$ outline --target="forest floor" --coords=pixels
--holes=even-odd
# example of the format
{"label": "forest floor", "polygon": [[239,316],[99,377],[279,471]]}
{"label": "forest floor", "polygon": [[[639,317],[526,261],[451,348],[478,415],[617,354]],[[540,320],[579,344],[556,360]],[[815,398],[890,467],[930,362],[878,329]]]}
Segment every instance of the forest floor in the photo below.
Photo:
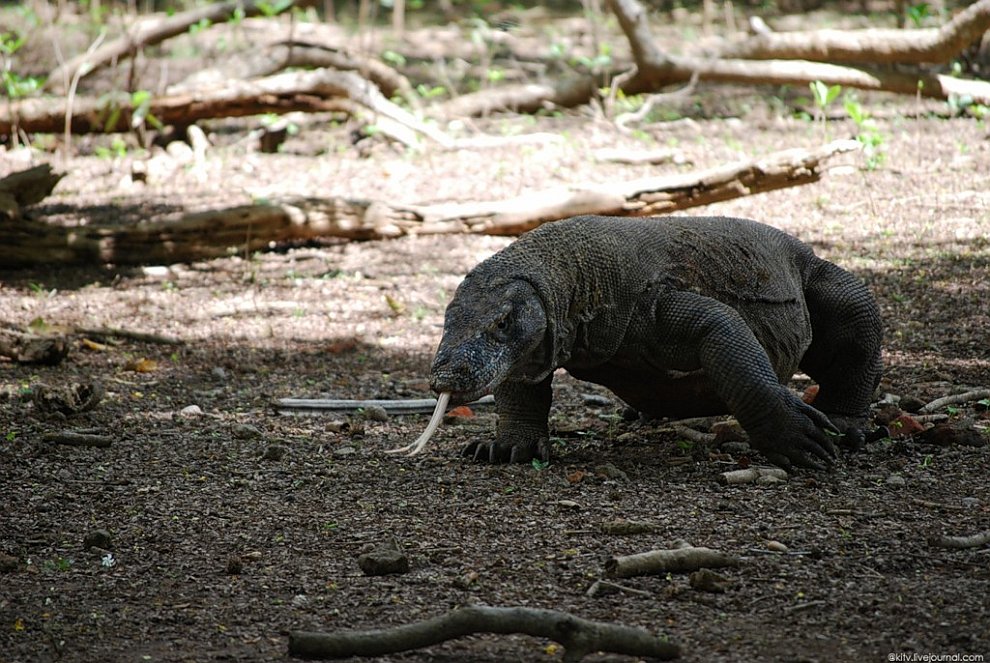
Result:
{"label": "forest floor", "polygon": [[[685,442],[660,422],[624,421],[621,402],[604,389],[559,374],[554,386],[554,458],[548,467],[479,465],[458,454],[469,438],[492,435],[495,415],[484,409],[441,428],[428,452],[411,459],[382,453],[416,437],[427,417],[284,416],[272,404],[281,397],[429,398],[428,370],[447,302],[465,271],[512,240],[464,234],[374,242],[313,244],[186,265],[38,269],[0,272],[0,320],[24,326],[37,319],[55,328],[115,327],[179,338],[181,347],[128,340],[75,346],[59,367],[0,365],[0,661],[286,661],[288,632],[387,627],[415,622],[467,604],[563,609],[584,618],[644,627],[681,645],[683,661],[880,661],[899,653],[990,655],[990,546],[950,550],[934,539],[990,531],[990,452],[987,407],[971,402],[940,409],[958,429],[976,431],[969,444],[935,444],[910,436],[875,441],[860,453],[844,453],[830,472],[796,471],[780,484],[720,486],[719,475],[762,458]],[[240,132],[248,121],[207,125],[215,146],[196,164],[180,150],[152,150],[146,184],[131,178],[137,154],[94,153],[107,139],[78,138],[81,156],[54,164],[68,175],[32,215],[62,224],[128,223],[169,212],[220,207],[279,193],[421,203],[497,199],[554,186],[609,182],[706,167],[858,133],[851,120],[835,118],[824,126],[794,116],[774,91],[704,86],[677,111],[694,119],[655,124],[633,137],[587,112],[479,120],[476,126],[491,133],[554,132],[565,140],[542,147],[516,146],[478,152],[406,151],[378,141],[355,147],[344,127],[330,127],[319,116],[295,119],[300,129],[278,154],[261,154]],[[884,139],[885,162],[872,171],[858,153],[838,158],[821,182],[687,211],[755,218],[795,234],[866,281],[883,311],[885,375],[877,398],[923,401],[990,385],[990,138],[985,122],[928,114],[935,106],[884,96],[859,95]],[[610,556],[670,547],[681,540],[733,554],[742,564],[718,572],[730,581],[721,594],[697,590],[679,573],[619,580],[630,592],[588,595]],[[552,661],[562,654],[540,638],[483,634],[376,661]],[[30,396],[41,385],[58,386],[100,382],[107,392],[95,409],[70,417],[44,411]],[[684,163],[639,167],[595,162],[592,151],[608,147],[639,151],[659,146],[680,150]],[[356,564],[362,552],[395,544],[409,557],[409,572],[367,577]],[[90,430],[113,439],[106,449],[55,445],[44,436],[65,430]],[[51,157],[21,150],[3,153],[3,174]],[[608,534],[602,526],[619,519],[649,522],[649,531],[633,535]]]}

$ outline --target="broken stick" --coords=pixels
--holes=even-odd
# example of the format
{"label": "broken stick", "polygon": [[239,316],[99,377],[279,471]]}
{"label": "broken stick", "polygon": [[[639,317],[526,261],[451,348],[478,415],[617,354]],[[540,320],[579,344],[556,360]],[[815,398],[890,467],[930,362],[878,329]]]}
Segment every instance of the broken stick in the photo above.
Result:
{"label": "broken stick", "polygon": [[564,612],[537,608],[469,606],[456,609],[438,617],[416,623],[387,629],[328,633],[296,631],[289,635],[289,655],[313,659],[344,658],[354,656],[378,656],[421,648],[475,633],[519,633],[552,639],[564,646],[563,661],[576,661],[593,652],[602,651],[667,660],[679,657],[679,647],[641,628],[586,620]]}
{"label": "broken stick", "polygon": [[967,536],[943,536],[939,537],[933,541],[934,545],[941,547],[953,549],[963,549],[979,547],[990,543],[990,529],[976,534]]}
{"label": "broken stick", "polygon": [[626,577],[663,574],[670,572],[685,572],[694,571],[704,568],[716,568],[739,565],[740,561],[736,558],[716,550],[704,547],[683,548],[655,550],[626,556],[614,556],[606,561],[605,568],[607,574],[616,577]]}
{"label": "broken stick", "polygon": [[990,398],[990,389],[977,389],[968,392],[946,396],[935,400],[922,407],[918,413],[925,414],[931,413],[945,406],[970,402]]}

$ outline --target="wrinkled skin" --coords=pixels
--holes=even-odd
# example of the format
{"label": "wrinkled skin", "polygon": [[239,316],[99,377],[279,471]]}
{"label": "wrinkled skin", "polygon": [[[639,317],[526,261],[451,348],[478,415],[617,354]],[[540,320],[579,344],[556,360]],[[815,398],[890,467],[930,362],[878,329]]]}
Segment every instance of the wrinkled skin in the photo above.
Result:
{"label": "wrinkled skin", "polygon": [[[561,366],[578,378],[606,386],[634,408],[650,416],[695,416],[732,412],[747,432],[752,445],[775,464],[824,468],[837,454],[832,440],[838,433],[849,446],[861,445],[868,406],[880,376],[881,323],[878,309],[868,290],[853,275],[818,257],[802,242],[768,226],[745,220],[714,217],[642,219],[578,217],[542,226],[477,266],[459,287],[446,312],[444,332],[431,372],[431,387],[438,392],[450,392],[456,404],[493,391],[500,420],[494,439],[473,441],[464,450],[469,457],[490,462],[527,462],[534,458],[549,460],[548,419],[553,371]],[[799,367],[820,384],[814,408],[804,403],[782,385]]]}

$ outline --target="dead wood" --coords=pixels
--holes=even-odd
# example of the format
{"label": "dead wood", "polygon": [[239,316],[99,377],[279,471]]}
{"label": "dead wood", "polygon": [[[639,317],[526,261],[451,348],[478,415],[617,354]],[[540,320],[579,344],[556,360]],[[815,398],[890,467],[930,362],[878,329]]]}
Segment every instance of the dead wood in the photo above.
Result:
{"label": "dead wood", "polygon": [[665,574],[669,572],[688,572],[706,568],[718,568],[738,565],[740,561],[734,557],[706,547],[680,547],[682,548],[655,550],[626,556],[615,556],[608,559],[605,564],[606,573],[611,576],[618,577]]}
{"label": "dead wood", "polygon": [[292,198],[269,203],[192,213],[172,221],[154,221],[127,228],[87,226],[69,229],[26,219],[0,226],[0,264],[15,266],[76,263],[159,264],[192,261],[268,249],[272,243],[331,237],[355,240],[383,239],[412,234],[472,233],[515,236],[550,221],[581,214],[637,216],[654,215],[820,180],[823,163],[833,156],[860,148],[856,141],[836,141],[812,150],[796,149],[774,153],[753,161],[742,161],[691,173],[669,175],[589,188],[565,188],[533,193],[510,200],[418,206],[404,206],[341,198]]}
{"label": "dead wood", "polygon": [[105,339],[112,338],[120,338],[142,342],[167,345],[182,345],[186,342],[182,339],[146,332],[141,332],[119,328],[87,328],[79,327],[74,329],[74,333],[91,338]]}
{"label": "dead wood", "polygon": [[925,414],[932,413],[939,409],[947,406],[977,401],[990,398],[990,389],[977,389],[963,393],[946,396],[935,400],[927,404],[920,409],[918,413]]}
{"label": "dead wood", "polygon": [[485,116],[495,112],[506,111],[529,113],[556,107],[570,108],[587,103],[595,95],[596,85],[592,77],[568,77],[554,83],[509,85],[467,94],[433,105],[430,110],[431,115],[446,118]]}
{"label": "dead wood", "polygon": [[953,549],[963,549],[980,547],[984,545],[990,544],[990,529],[973,535],[965,536],[942,536],[932,541],[936,546]]}
{"label": "dead wood", "polygon": [[650,30],[645,9],[637,0],[608,0],[630,44],[638,71],[622,88],[628,93],[650,92],[671,84],[687,81],[696,74],[700,80],[728,83],[761,84],[794,84],[803,85],[818,80],[825,84],[922,96],[946,100],[950,96],[969,96],[977,103],[990,103],[990,82],[964,79],[922,71],[912,72],[895,71],[812,62],[801,60],[754,60],[723,58],[706,58],[669,55],[660,50]]}
{"label": "dead wood", "polygon": [[168,89],[170,93],[190,91],[202,86],[201,81],[214,84],[218,81],[245,80],[270,76],[287,68],[332,69],[342,71],[353,71],[372,82],[388,99],[398,94],[410,102],[417,99],[411,84],[406,77],[380,60],[326,45],[297,40],[284,40],[268,44],[236,58],[229,58],[216,68],[197,72],[187,80]]}
{"label": "dead wood", "polygon": [[[205,118],[246,116],[267,113],[285,113],[297,111],[336,111],[353,112],[355,104],[378,116],[388,119],[447,146],[453,143],[451,139],[388,100],[371,82],[353,72],[319,69],[314,71],[289,72],[251,81],[238,80],[228,81],[223,87],[184,92],[152,99],[147,111],[163,124],[187,125]],[[129,94],[117,93],[98,98],[75,98],[72,103],[71,131],[77,133],[127,131],[131,129],[135,107]],[[48,133],[61,131],[69,108],[65,98],[39,98],[23,100],[0,107],[0,135],[9,134],[15,125],[24,131]]]}
{"label": "dead wood", "polygon": [[[388,413],[393,415],[430,414],[436,409],[437,399],[430,398],[424,399],[402,399],[398,400],[378,399],[317,399],[283,398],[274,402],[279,414],[301,414],[342,413],[353,412],[371,407],[380,407]],[[494,399],[491,395],[467,404],[471,408],[490,406],[494,404]]]}
{"label": "dead wood", "polygon": [[780,468],[771,468],[752,467],[743,469],[725,472],[720,475],[718,481],[724,485],[731,485],[747,483],[753,483],[765,478],[771,478],[775,480],[786,480],[788,476],[786,471]]}
{"label": "dead wood", "polygon": [[715,442],[716,436],[711,433],[706,433],[674,422],[670,427],[676,434],[685,439],[696,444],[707,445]]}
{"label": "dead wood", "polygon": [[[48,76],[46,87],[50,92],[61,93],[67,91],[73,78],[77,76],[81,78],[103,67],[134,56],[142,48],[157,44],[187,31],[190,27],[203,21],[214,23],[226,22],[235,16],[240,9],[245,17],[263,15],[262,6],[266,4],[260,0],[232,0],[227,2],[214,3],[164,18],[157,17],[136,23],[125,35],[90,52],[75,57],[54,69]],[[287,0],[281,8],[285,11],[300,3],[296,0]]]}
{"label": "dead wood", "polygon": [[352,656],[371,657],[418,649],[475,633],[520,633],[554,640],[565,647],[563,661],[577,661],[591,653],[601,651],[668,660],[679,657],[679,647],[641,628],[586,620],[563,612],[535,608],[470,606],[456,609],[438,617],[417,623],[387,629],[330,633],[295,631],[289,635],[289,655],[312,659],[346,658]]}
{"label": "dead wood", "polygon": [[18,363],[26,364],[57,365],[68,355],[70,344],[64,336],[43,336],[16,330],[5,327],[0,327],[0,355]]}
{"label": "dead wood", "polygon": [[81,447],[106,448],[111,446],[113,439],[107,436],[81,433],[69,431],[63,431],[56,433],[46,434],[43,439],[48,442],[52,442],[58,444]]}
{"label": "dead wood", "polygon": [[39,202],[50,194],[64,174],[54,173],[49,164],[43,164],[24,170],[15,172],[8,175],[0,180],[0,222],[6,219],[21,219],[21,208]]}
{"label": "dead wood", "polygon": [[990,0],[979,0],[965,9],[940,28],[904,30],[896,29],[840,30],[825,29],[816,31],[767,32],[753,36],[740,43],[730,44],[718,52],[720,57],[764,60],[771,59],[795,59],[828,62],[898,63],[902,64],[945,63],[958,56],[971,44],[979,40],[990,27]]}

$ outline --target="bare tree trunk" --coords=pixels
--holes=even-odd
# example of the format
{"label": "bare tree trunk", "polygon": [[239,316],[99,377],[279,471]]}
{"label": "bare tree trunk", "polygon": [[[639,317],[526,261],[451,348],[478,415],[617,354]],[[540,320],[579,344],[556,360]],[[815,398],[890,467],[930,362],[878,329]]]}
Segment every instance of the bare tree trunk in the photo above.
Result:
{"label": "bare tree trunk", "polygon": [[503,235],[520,234],[543,223],[579,214],[602,214],[636,216],[659,214],[819,180],[824,162],[832,156],[858,148],[856,141],[837,141],[813,150],[786,150],[752,161],[744,161],[686,174],[678,174],[595,187],[545,191],[507,200],[414,206],[339,198],[325,199],[303,198],[189,214],[175,221],[150,221],[135,227],[119,228],[82,227],[69,229],[26,219],[0,225],[0,264],[11,267],[62,263],[170,264],[225,256],[232,252],[264,250],[273,243],[331,237],[359,240],[380,239],[415,234],[469,233]]}
{"label": "bare tree trunk", "polygon": [[990,83],[922,72],[912,73],[885,71],[796,60],[753,60],[686,57],[667,55],[658,48],[649,28],[646,11],[637,0],[608,0],[628,39],[637,65],[637,73],[623,88],[628,92],[635,93],[655,90],[662,86],[689,80],[696,72],[701,80],[755,84],[805,84],[820,79],[824,84],[908,94],[920,94],[926,97],[945,99],[952,95],[970,95],[977,103],[990,103]]}
{"label": "bare tree trunk", "polygon": [[902,64],[945,63],[956,57],[971,44],[979,40],[990,27],[990,0],[979,0],[960,13],[948,23],[937,29],[913,29],[821,30],[805,32],[773,32],[753,36],[740,43],[728,45],[719,52],[720,57],[764,60],[773,59],[795,59],[827,62],[898,63]]}
{"label": "bare tree trunk", "polygon": [[[228,2],[216,3],[165,18],[138,23],[122,37],[97,49],[92,53],[85,53],[75,57],[50,72],[46,85],[49,90],[59,93],[66,92],[73,77],[77,75],[83,77],[113,62],[118,62],[135,54],[143,47],[156,44],[186,31],[193,25],[204,20],[214,23],[225,22],[234,16],[237,9],[242,8],[245,16],[256,16],[263,13],[261,7],[263,3],[258,0],[233,0]],[[296,4],[296,0],[290,0],[287,8]],[[97,5],[93,2],[91,8]]]}

